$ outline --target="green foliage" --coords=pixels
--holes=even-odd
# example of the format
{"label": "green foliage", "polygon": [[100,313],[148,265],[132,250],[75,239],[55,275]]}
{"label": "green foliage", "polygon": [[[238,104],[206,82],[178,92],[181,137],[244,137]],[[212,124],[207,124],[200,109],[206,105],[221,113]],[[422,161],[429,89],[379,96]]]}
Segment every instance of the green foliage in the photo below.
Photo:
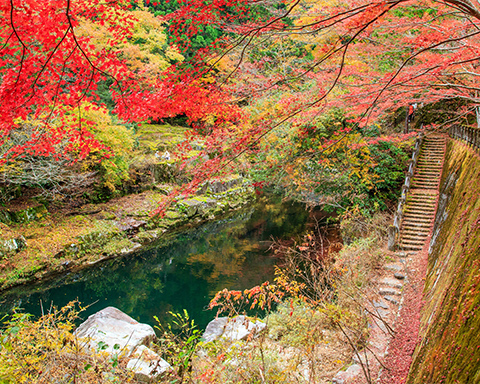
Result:
{"label": "green foliage", "polygon": [[122,125],[115,124],[108,112],[105,108],[95,107],[86,103],[83,107],[83,112],[86,119],[93,122],[91,130],[97,140],[106,146],[110,152],[109,156],[105,156],[103,151],[97,151],[92,153],[88,159],[83,162],[83,166],[87,169],[92,169],[100,172],[102,179],[103,185],[111,191],[115,191],[117,187],[130,178],[128,171],[131,160],[131,152],[135,143],[135,139],[133,130]]}
{"label": "green foliage", "polygon": [[404,172],[408,159],[408,153],[412,144],[411,137],[380,136],[380,127],[372,126],[359,130],[353,130],[344,121],[344,114],[340,111],[332,111],[329,115],[324,116],[307,125],[303,125],[284,133],[279,132],[271,133],[267,140],[271,143],[268,152],[258,154],[253,160],[252,176],[257,184],[269,184],[283,190],[287,195],[314,205],[324,205],[324,207],[341,213],[348,209],[357,210],[368,216],[379,210],[386,210],[391,202],[397,199],[404,176]]}
{"label": "green foliage", "polygon": [[268,327],[269,337],[275,340],[280,340],[283,345],[289,346],[300,347],[304,346],[308,343],[318,344],[322,341],[323,337],[321,329],[330,325],[328,317],[324,312],[313,309],[312,307],[299,300],[292,300],[283,302],[277,306],[276,310],[268,316]]}
{"label": "green foliage", "polygon": [[57,382],[79,382],[87,384],[100,383],[124,383],[133,381],[132,374],[119,367],[117,358],[106,358],[100,355],[89,355],[81,354],[79,341],[73,336],[72,331],[80,310],[74,301],[60,309],[53,308],[46,314],[36,320],[30,315],[23,313],[15,313],[3,321],[3,328],[0,334],[0,382],[7,384],[33,383],[42,384]]}
{"label": "green foliage", "polygon": [[172,366],[174,370],[168,374],[170,377],[170,382],[184,382],[192,379],[191,373],[192,369],[192,358],[197,349],[201,336],[200,332],[195,324],[194,320],[189,317],[188,313],[185,309],[182,313],[167,312],[172,317],[166,326],[160,323],[159,319],[155,316],[154,317],[158,324],[154,327],[160,331],[160,335],[158,338],[158,348],[165,358]]}

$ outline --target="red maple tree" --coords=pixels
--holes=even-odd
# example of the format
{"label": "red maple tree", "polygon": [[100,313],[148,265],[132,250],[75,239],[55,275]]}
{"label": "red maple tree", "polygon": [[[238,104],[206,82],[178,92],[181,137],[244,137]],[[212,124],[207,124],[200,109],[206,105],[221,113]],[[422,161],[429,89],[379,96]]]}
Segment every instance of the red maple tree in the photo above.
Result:
{"label": "red maple tree", "polygon": [[[3,26],[0,30],[0,100],[0,163],[5,163],[25,154],[40,156],[74,154],[76,158],[84,158],[93,150],[108,152],[95,138],[89,129],[90,123],[80,116],[74,126],[62,116],[63,106],[75,110],[84,101],[98,102],[97,84],[110,78],[116,114],[124,120],[154,120],[185,114],[194,128],[191,135],[200,134],[206,141],[204,153],[200,154],[191,186],[196,186],[205,178],[225,172],[246,152],[259,150],[258,144],[265,135],[287,124],[299,126],[332,107],[340,107],[350,112],[352,120],[361,125],[367,124],[384,112],[412,102],[428,103],[447,98],[459,98],[469,101],[462,112],[465,116],[479,109],[480,14],[478,2],[450,0],[443,2],[419,1],[357,1],[311,3],[304,0],[269,2],[217,0],[209,2],[190,0],[182,1],[178,10],[167,17],[173,41],[183,49],[189,49],[189,39],[197,33],[200,25],[213,25],[225,31],[223,37],[206,49],[198,51],[195,60],[170,66],[158,79],[145,79],[129,69],[115,47],[130,37],[134,17],[127,12],[132,3],[121,0],[98,1],[86,0],[1,0],[0,15]],[[88,36],[76,34],[76,29],[82,19],[109,27],[110,37],[100,50]],[[30,127],[28,139],[15,142],[15,135],[25,130],[26,124]],[[263,100],[274,96],[274,105],[260,111]],[[254,107],[242,109],[241,103]]]}

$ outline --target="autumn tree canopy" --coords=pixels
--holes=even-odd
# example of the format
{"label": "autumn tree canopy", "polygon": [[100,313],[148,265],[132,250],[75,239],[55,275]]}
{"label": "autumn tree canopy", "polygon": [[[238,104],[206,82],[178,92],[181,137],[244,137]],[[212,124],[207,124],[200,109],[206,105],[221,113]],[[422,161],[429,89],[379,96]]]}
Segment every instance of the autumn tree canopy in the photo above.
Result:
{"label": "autumn tree canopy", "polygon": [[[236,160],[249,153],[269,150],[281,137],[288,151],[291,132],[320,131],[325,128],[320,120],[328,111],[342,110],[344,123],[336,132],[338,142],[350,132],[372,124],[385,113],[414,102],[426,104],[450,98],[464,101],[457,117],[467,124],[479,109],[480,7],[478,1],[337,1],[295,0],[279,1],[181,0],[157,17],[148,12],[149,5],[155,12],[158,2],[116,0],[94,1],[90,0],[1,0],[0,5],[0,69],[0,167],[26,156],[84,159],[94,152],[105,157],[112,156],[111,148],[95,135],[95,123],[84,110],[103,108],[106,101],[118,121],[145,121],[185,115],[193,128],[191,135],[200,135],[205,142],[204,151],[199,155],[191,186],[199,185],[205,177],[221,174],[236,165]],[[305,158],[317,161],[332,144],[331,135],[322,133],[317,145]],[[207,29],[210,38],[201,42],[199,38]]]}

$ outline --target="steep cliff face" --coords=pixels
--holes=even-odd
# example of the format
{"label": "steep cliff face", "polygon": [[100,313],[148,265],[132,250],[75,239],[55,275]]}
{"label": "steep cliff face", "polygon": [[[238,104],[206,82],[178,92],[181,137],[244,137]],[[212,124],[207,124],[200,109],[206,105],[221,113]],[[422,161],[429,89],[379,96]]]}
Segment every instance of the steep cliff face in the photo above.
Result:
{"label": "steep cliff face", "polygon": [[451,139],[447,147],[447,152],[443,171],[438,208],[429,253],[429,263],[424,292],[425,304],[423,308],[419,343],[417,346],[407,382],[413,384],[462,383],[480,383],[480,186],[480,157],[464,145]]}

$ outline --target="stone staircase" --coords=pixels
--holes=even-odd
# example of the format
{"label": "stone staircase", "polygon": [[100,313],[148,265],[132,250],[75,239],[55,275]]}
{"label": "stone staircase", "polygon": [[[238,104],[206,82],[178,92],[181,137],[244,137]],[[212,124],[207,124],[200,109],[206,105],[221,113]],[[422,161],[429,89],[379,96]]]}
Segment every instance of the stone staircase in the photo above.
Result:
{"label": "stone staircase", "polygon": [[439,185],[441,176],[442,167],[446,146],[446,137],[436,134],[432,134],[425,137],[421,148],[417,165],[412,181],[410,190],[406,201],[404,214],[400,230],[399,243],[399,248],[408,251],[417,251],[422,249],[429,234],[434,217]]}

